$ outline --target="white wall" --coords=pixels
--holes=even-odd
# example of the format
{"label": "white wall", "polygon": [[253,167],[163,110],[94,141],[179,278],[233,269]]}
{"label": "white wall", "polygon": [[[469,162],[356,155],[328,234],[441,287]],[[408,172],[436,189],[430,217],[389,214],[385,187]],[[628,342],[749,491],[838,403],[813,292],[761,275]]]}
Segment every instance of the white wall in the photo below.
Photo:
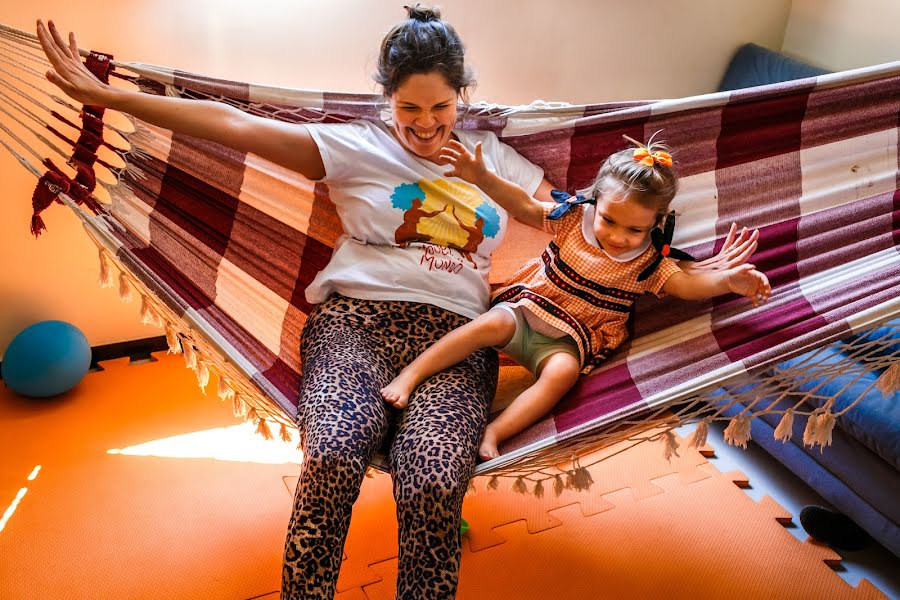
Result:
{"label": "white wall", "polygon": [[793,0],[782,49],[786,53],[810,63],[833,71],[842,70],[900,60],[900,0]]}
{"label": "white wall", "polygon": [[[758,0],[754,3],[713,0],[647,0],[638,3],[609,0],[500,0],[450,0],[440,3],[445,18],[456,26],[466,42],[480,83],[473,97],[509,104],[526,103],[536,98],[580,102],[676,97],[708,92],[716,87],[733,51],[748,40],[772,48],[780,48],[791,0]],[[367,0],[128,0],[34,1],[5,3],[0,20],[17,28],[32,30],[35,18],[54,18],[61,27],[78,32],[80,46],[113,53],[119,59],[161,64],[231,79],[305,88],[373,92],[371,76],[381,36],[405,15],[401,1]],[[55,318],[71,321],[85,332],[93,346],[160,334],[138,322],[138,307],[121,305],[114,291],[98,289],[96,252],[66,208],[54,206],[44,213],[49,230],[36,242],[28,232],[31,191],[36,181],[0,147],[0,171],[5,185],[0,211],[0,353],[18,331],[36,320]]]}

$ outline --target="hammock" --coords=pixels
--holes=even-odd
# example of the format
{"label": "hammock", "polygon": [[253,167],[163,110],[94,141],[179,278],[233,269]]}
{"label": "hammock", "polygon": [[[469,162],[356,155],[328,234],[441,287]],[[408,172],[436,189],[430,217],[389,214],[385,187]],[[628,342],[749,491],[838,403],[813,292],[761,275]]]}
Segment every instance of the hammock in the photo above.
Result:
{"label": "hammock", "polygon": [[[787,440],[793,418],[808,418],[804,443],[828,445],[834,420],[854,404],[833,411],[833,401],[823,397],[814,411],[800,409],[819,387],[808,383],[851,373],[858,361],[817,361],[816,357],[838,343],[853,357],[866,356],[864,371],[883,372],[878,384],[886,394],[897,388],[900,357],[889,341],[852,336],[900,315],[900,211],[898,133],[900,117],[900,62],[744,90],[666,101],[584,105],[537,103],[516,108],[482,103],[460,108],[459,127],[491,130],[541,168],[554,186],[572,192],[587,185],[606,156],[621,147],[623,133],[640,140],[660,129],[676,152],[682,188],[672,206],[682,215],[674,244],[701,258],[717,253],[732,220],[762,232],[754,263],[771,278],[774,293],[768,304],[754,310],[745,299],[728,296],[700,303],[642,298],[637,307],[631,341],[573,389],[551,414],[505,445],[501,457],[479,466],[477,473],[513,478],[513,489],[524,492],[545,482],[584,489],[591,478],[578,456],[611,443],[659,440],[667,457],[678,451],[673,427],[700,422],[689,444],[701,447],[712,420],[731,420],[724,434],[729,443],[747,445],[750,418],[769,413],[785,414],[778,435]],[[203,388],[216,374],[219,395],[269,438],[274,425],[287,440],[296,414],[300,376],[299,336],[310,307],[303,290],[328,260],[341,229],[326,187],[251,155],[171,132],[132,118],[130,131],[104,122],[103,109],[76,107],[41,83],[47,64],[33,35],[0,25],[0,110],[27,135],[3,125],[1,144],[38,178],[32,230],[41,232],[40,212],[57,199],[72,208],[98,247],[102,285],[118,284],[122,299],[140,296],[143,321],[165,327],[171,351],[181,352]],[[82,52],[93,72],[135,84],[146,93],[223,101],[251,113],[295,123],[380,119],[383,109],[378,96],[283,89],[226,81],[144,64],[116,62],[106,55]],[[548,238],[513,223],[506,244],[494,257],[492,276],[495,284],[543,248]],[[503,364],[496,409],[530,381],[521,368]],[[724,417],[724,408],[738,402],[747,408],[735,417]],[[782,360],[805,355],[790,368],[778,367]],[[387,468],[380,456],[372,466]]]}

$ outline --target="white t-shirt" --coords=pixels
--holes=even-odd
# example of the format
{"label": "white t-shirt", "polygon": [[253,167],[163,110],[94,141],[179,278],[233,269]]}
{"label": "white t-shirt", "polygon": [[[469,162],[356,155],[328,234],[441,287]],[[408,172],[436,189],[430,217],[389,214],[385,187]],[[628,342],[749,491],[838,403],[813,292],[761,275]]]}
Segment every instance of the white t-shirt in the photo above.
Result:
{"label": "white t-shirt", "polygon": [[[452,167],[436,164],[411,154],[398,143],[384,123],[360,120],[345,124],[306,125],[322,156],[331,198],[344,229],[328,265],[320,271],[305,292],[308,303],[321,303],[333,292],[359,299],[412,301],[432,304],[472,318],[486,311],[490,297],[488,279],[491,253],[499,246],[505,234],[508,214],[475,186],[459,178],[443,176]],[[471,152],[480,140],[487,169],[535,194],[544,172],[499,140],[491,131],[453,131],[458,139]]]}

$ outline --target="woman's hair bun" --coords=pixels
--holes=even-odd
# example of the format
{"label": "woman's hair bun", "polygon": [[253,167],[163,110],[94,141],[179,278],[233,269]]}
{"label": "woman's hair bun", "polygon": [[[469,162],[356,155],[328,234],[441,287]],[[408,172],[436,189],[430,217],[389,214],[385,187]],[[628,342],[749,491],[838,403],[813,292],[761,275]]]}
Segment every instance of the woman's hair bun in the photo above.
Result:
{"label": "woman's hair bun", "polygon": [[440,11],[436,8],[427,8],[420,6],[418,3],[411,6],[403,6],[407,11],[409,20],[410,19],[423,22],[435,21],[440,20]]}
{"label": "woman's hair bun", "polygon": [[464,62],[465,48],[457,33],[451,25],[441,19],[439,11],[432,8],[424,8],[417,4],[405,7],[409,16],[392,28],[383,38],[374,79],[382,87],[383,95],[389,99],[409,76],[416,74],[440,73],[448,83],[465,101],[467,88],[474,84],[472,73]]}

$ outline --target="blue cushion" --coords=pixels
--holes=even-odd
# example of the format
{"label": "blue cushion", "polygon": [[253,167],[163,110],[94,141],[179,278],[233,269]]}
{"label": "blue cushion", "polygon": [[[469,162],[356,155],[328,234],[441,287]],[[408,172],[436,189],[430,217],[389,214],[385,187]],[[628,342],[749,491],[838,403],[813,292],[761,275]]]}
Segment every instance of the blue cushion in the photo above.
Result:
{"label": "blue cushion", "polygon": [[719,87],[719,91],[733,90],[816,76],[829,73],[828,71],[788,57],[782,54],[751,43],[739,48],[728,67]]}
{"label": "blue cushion", "polygon": [[[885,396],[873,386],[858,404],[838,419],[835,424],[900,471],[900,392]],[[796,385],[796,390],[801,393],[811,391],[818,397],[807,399],[807,403],[816,408],[825,402],[821,399],[835,396],[834,411],[840,411],[865,392],[883,371],[872,371],[860,375],[851,372],[837,376],[825,383],[814,378]],[[779,363],[779,368],[786,369],[794,367],[802,369],[811,360],[822,366],[853,360],[837,346],[830,346],[820,350],[813,360],[805,354]],[[764,399],[755,408],[762,408],[770,404],[772,399]],[[788,403],[792,404],[796,401],[789,398]],[[739,391],[746,391],[746,386]]]}

